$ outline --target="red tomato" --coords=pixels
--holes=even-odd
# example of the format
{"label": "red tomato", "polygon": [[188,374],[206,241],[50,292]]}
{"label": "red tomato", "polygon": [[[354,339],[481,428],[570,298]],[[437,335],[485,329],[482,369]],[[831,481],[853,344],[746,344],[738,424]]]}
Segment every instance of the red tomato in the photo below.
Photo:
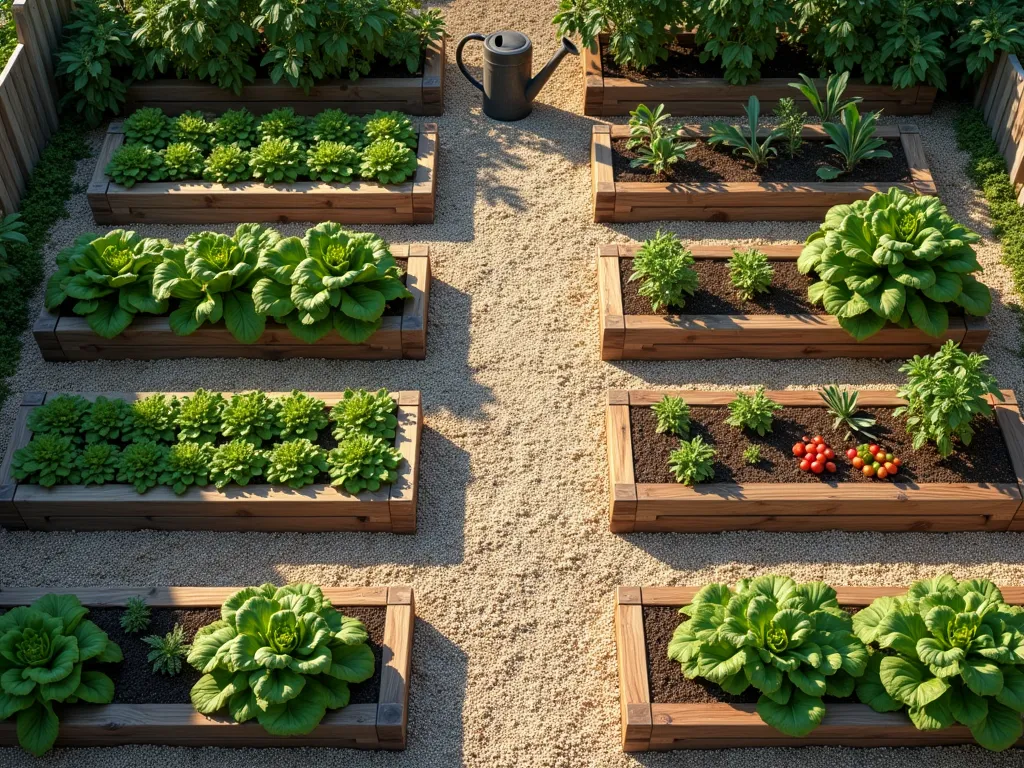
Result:
{"label": "red tomato", "polygon": [[859,469],[864,468],[865,464],[864,460],[858,456],[855,456],[851,461],[854,468]]}
{"label": "red tomato", "polygon": [[888,475],[888,473],[884,466],[877,470],[876,476],[880,479],[885,479]]}
{"label": "red tomato", "polygon": [[824,454],[819,452],[815,456],[815,461],[819,463],[824,464],[827,458]]}
{"label": "red tomato", "polygon": [[878,445],[874,444],[870,444],[868,448],[869,452],[873,455],[877,453],[880,449]]}
{"label": "red tomato", "polygon": [[799,466],[802,471],[809,471],[811,467],[811,463],[809,460],[805,459],[801,461]]}
{"label": "red tomato", "polygon": [[813,437],[812,442],[818,445],[819,445],[824,443],[824,439],[821,435],[817,435]]}
{"label": "red tomato", "polygon": [[863,474],[868,477],[873,477],[876,471],[873,465],[865,465],[862,470]]}
{"label": "red tomato", "polygon": [[849,448],[846,453],[847,457],[852,460],[858,457],[858,451],[854,448]]}
{"label": "red tomato", "polygon": [[800,456],[804,455],[805,451],[805,447],[803,443],[795,443],[792,449],[793,456]]}
{"label": "red tomato", "polygon": [[835,473],[837,470],[835,463],[831,462],[827,462],[825,466],[826,470],[830,473]]}
{"label": "red tomato", "polygon": [[834,458],[835,458],[835,454],[832,448],[826,448],[824,452],[825,457],[830,460]]}
{"label": "red tomato", "polygon": [[884,464],[884,468],[889,475],[893,475],[897,474],[898,468],[891,462],[887,462]]}
{"label": "red tomato", "polygon": [[816,462],[811,463],[811,471],[816,474],[820,474],[824,471],[825,467],[822,462],[814,461]]}
{"label": "red tomato", "polygon": [[900,467],[902,463],[901,459],[897,457],[896,457],[892,459],[892,464],[897,467]]}

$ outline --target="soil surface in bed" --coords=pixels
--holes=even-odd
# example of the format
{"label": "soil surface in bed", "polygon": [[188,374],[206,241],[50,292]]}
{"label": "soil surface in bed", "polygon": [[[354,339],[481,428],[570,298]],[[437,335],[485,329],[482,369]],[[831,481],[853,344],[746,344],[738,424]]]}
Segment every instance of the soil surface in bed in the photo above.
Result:
{"label": "soil surface in bed", "polygon": [[[657,311],[652,310],[650,299],[639,294],[640,280],[629,282],[633,271],[633,258],[619,258],[624,314],[629,315],[756,315],[799,314],[826,315],[824,308],[812,305],[808,300],[807,289],[816,279],[798,273],[795,261],[770,261],[774,271],[770,290],[747,301],[740,299],[731,283],[728,260],[696,259],[694,267],[698,275],[698,289],[692,297],[687,297],[684,308],[662,307]],[[747,250],[744,246],[735,250]]]}
{"label": "soil surface in bed", "polygon": [[[682,674],[679,663],[668,658],[667,648],[677,626],[687,618],[676,607],[658,606],[643,606],[643,612],[649,686],[652,703],[678,703],[695,704],[718,703],[738,703],[755,704],[760,695],[753,687],[738,695],[730,694],[714,683],[700,678],[689,680]],[[842,698],[827,696],[823,697],[824,702],[859,702],[855,694],[850,697]],[[847,608],[852,614],[857,610]]]}
{"label": "soil surface in bed", "polygon": [[[613,143],[614,180],[618,182],[633,182],[703,184],[735,182],[776,183],[826,183],[816,175],[817,169],[829,165],[841,167],[843,159],[826,147],[826,140],[804,141],[795,158],[791,159],[783,141],[778,140],[771,145],[778,148],[778,156],[770,159],[765,167],[756,171],[750,161],[733,154],[731,148],[713,147],[704,139],[690,139],[698,145],[686,152],[686,157],[672,166],[668,173],[659,176],[647,168],[630,168],[630,162],[638,156],[635,151],[627,148],[627,139],[615,139]],[[892,153],[892,158],[879,158],[861,161],[852,172],[837,177],[836,182],[879,183],[912,182],[912,178],[906,156],[900,139],[886,139],[883,148]]]}
{"label": "soil surface in bed", "polygon": [[[190,642],[200,628],[220,619],[220,608],[183,610],[163,608],[152,608],[150,628],[134,635],[124,632],[119,623],[124,611],[122,608],[92,608],[87,617],[103,629],[111,639],[119,644],[124,655],[124,663],[103,666],[115,683],[114,703],[133,704],[172,703],[190,703],[189,691],[202,675],[185,661],[181,673],[173,677],[153,673],[147,658],[150,648],[141,638],[154,634],[162,636],[171,631],[176,623],[181,624],[185,631],[186,640]],[[344,615],[359,618],[365,624],[369,634],[369,643],[375,657],[375,672],[371,679],[359,684],[350,684],[351,698],[350,703],[375,703],[379,696],[382,661],[382,648],[386,611],[386,607],[337,607]]]}
{"label": "soil surface in bed", "polygon": [[[846,430],[832,430],[832,418],[824,407],[786,407],[774,414],[773,431],[762,437],[749,430],[739,430],[723,423],[729,412],[727,407],[692,406],[690,438],[700,435],[718,451],[714,463],[715,477],[698,488],[713,483],[869,482],[874,483],[1016,483],[1013,465],[1001,433],[994,419],[975,419],[975,435],[969,447],[957,443],[955,453],[942,460],[930,442],[915,452],[903,418],[893,417],[894,408],[862,408],[859,413],[872,415],[879,421],[872,431],[881,446],[904,462],[896,478],[881,480],[866,477],[849,463],[844,451],[867,440],[841,440]],[[679,439],[656,432],[656,417],[651,407],[635,406],[630,408],[635,477],[637,483],[676,483],[668,467],[669,453],[679,446]],[[805,435],[812,436],[823,435],[836,453],[837,473],[818,475],[800,470],[791,448]],[[741,454],[751,444],[759,446],[762,460],[754,466],[746,464]]]}
{"label": "soil surface in bed", "polygon": [[[700,60],[701,47],[676,42],[668,46],[669,55],[667,59],[658,61],[644,72],[630,67],[617,65],[611,53],[611,46],[606,43],[602,45],[602,70],[605,77],[624,78],[636,81],[682,78],[724,78],[724,69],[718,59],[712,58],[702,64]],[[760,69],[761,77],[791,77],[793,81],[800,82],[799,73],[804,73],[812,77],[817,76],[818,68],[810,55],[802,48],[780,42],[774,58],[763,62]],[[793,97],[800,94],[793,88]]]}

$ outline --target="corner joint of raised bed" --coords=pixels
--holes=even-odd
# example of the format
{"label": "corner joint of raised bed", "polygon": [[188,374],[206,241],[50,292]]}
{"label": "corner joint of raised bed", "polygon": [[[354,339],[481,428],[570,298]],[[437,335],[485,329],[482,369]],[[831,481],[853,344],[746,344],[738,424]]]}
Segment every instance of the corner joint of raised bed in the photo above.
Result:
{"label": "corner joint of raised bed", "polygon": [[408,585],[395,585],[387,587],[387,605],[413,605],[413,588]]}
{"label": "corner joint of raised bed", "polygon": [[23,406],[41,406],[44,402],[46,394],[45,392],[38,391],[24,392],[21,404]]}
{"label": "corner joint of raised bed", "polygon": [[616,605],[642,605],[642,589],[639,587],[625,586],[617,586],[615,592]]}
{"label": "corner joint of raised bed", "polygon": [[609,389],[607,393],[607,405],[629,405],[629,394],[628,390],[616,389]]}

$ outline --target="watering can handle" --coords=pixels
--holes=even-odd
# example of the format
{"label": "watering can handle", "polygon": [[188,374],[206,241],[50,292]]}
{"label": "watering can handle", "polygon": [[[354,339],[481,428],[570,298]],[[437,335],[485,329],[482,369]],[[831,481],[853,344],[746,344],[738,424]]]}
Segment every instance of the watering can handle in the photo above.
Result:
{"label": "watering can handle", "polygon": [[464,76],[468,79],[471,84],[479,90],[483,92],[483,85],[472,76],[464,64],[462,58],[463,49],[467,42],[472,40],[479,41],[485,41],[485,36],[479,33],[471,33],[463,38],[459,43],[456,50],[456,60],[458,65]]}

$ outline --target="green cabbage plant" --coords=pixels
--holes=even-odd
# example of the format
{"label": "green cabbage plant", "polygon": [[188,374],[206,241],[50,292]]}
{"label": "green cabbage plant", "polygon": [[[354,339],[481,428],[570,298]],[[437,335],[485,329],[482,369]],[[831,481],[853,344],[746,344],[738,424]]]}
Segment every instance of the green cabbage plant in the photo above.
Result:
{"label": "green cabbage plant", "polygon": [[223,410],[220,434],[229,439],[240,439],[258,448],[262,446],[263,442],[272,440],[277,435],[277,404],[262,391],[258,390],[250,392],[233,394],[230,400]]}
{"label": "green cabbage plant", "polygon": [[71,438],[54,433],[43,433],[33,438],[27,445],[15,451],[11,464],[11,473],[16,480],[48,487],[60,484],[78,484],[82,477],[77,465],[78,452]]}
{"label": "green cabbage plant", "polygon": [[153,281],[153,291],[158,300],[165,301],[173,297],[179,299],[178,307],[170,313],[168,321],[173,331],[180,335],[190,335],[208,322],[213,324],[223,320],[228,331],[241,343],[255,343],[265,331],[266,316],[256,311],[252,297],[252,288],[259,276],[257,266],[259,259],[279,238],[276,231],[249,222],[238,226],[233,236],[207,232],[190,235],[183,247],[171,247],[165,252],[163,261],[156,269]]}
{"label": "green cabbage plant", "polygon": [[39,756],[51,749],[58,735],[59,720],[53,706],[81,702],[106,705],[114,699],[114,683],[108,676],[94,668],[97,664],[117,663],[123,660],[121,649],[95,623],[85,618],[89,613],[74,595],[47,594],[28,606],[17,607],[0,616],[0,721],[16,717],[18,743],[32,755]]}
{"label": "green cabbage plant", "polygon": [[71,310],[76,314],[84,316],[91,329],[103,338],[112,338],[123,332],[131,323],[136,313],[162,314],[167,310],[168,302],[154,297],[152,289],[153,276],[169,245],[168,241],[141,237],[134,232],[117,229],[101,237],[90,234],[80,236],[72,247],[57,256],[58,269],[48,282],[45,301],[48,310],[57,310],[68,298],[77,300]]}
{"label": "green cabbage plant", "polygon": [[325,451],[305,438],[299,438],[278,443],[268,452],[268,465],[266,471],[266,478],[269,483],[283,485],[296,489],[312,484],[320,473],[328,471]]}
{"label": "green cabbage plant", "polygon": [[857,678],[864,674],[868,661],[868,651],[855,634],[850,615],[839,607],[834,589],[821,582],[796,583],[793,579],[775,574],[740,580],[734,589],[720,583],[707,585],[696,594],[692,603],[679,611],[690,618],[677,627],[668,647],[668,657],[680,663],[683,674],[690,679],[699,677],[717,684],[730,694],[738,695],[752,687],[760,693],[756,710],[763,721],[788,736],[803,737],[819,726],[825,714],[824,696],[846,697],[853,694]]}
{"label": "green cabbage plant", "polygon": [[308,343],[316,342],[334,328],[343,338],[354,343],[364,342],[379,328],[386,303],[392,300],[411,296],[400,279],[400,271],[384,240],[374,234],[349,232],[336,223],[322,223],[307,231],[304,238],[292,237],[282,239],[261,255],[258,265],[263,277],[253,286],[252,295],[257,312],[285,322],[293,334]]}
{"label": "green cabbage plant", "polygon": [[210,479],[218,490],[230,484],[242,486],[248,485],[254,478],[262,475],[267,461],[266,454],[251,443],[241,439],[236,439],[216,447],[210,463]]}
{"label": "green cabbage plant", "polygon": [[400,184],[415,175],[418,163],[415,151],[399,141],[391,138],[381,138],[368,145],[363,151],[362,160],[359,170],[363,178],[376,181],[382,184]]}
{"label": "green cabbage plant", "polygon": [[383,485],[394,482],[397,477],[397,468],[402,460],[401,453],[382,439],[362,432],[351,435],[342,440],[337,447],[329,452],[327,459],[332,486],[344,488],[347,492],[355,494],[365,490],[376,491]]}
{"label": "green cabbage plant", "polygon": [[257,588],[246,588],[230,596],[221,608],[222,619],[200,629],[194,639],[187,661],[204,675],[191,690],[191,701],[198,712],[207,715],[225,712],[239,723],[255,719],[269,733],[282,736],[302,735],[313,731],[328,711],[346,707],[350,699],[349,684],[371,679],[375,666],[374,654],[367,644],[368,633],[360,620],[342,615],[314,584],[298,584],[277,588],[267,583]]}
{"label": "green cabbage plant", "polygon": [[222,415],[226,402],[222,394],[199,389],[191,395],[182,398],[174,415],[175,424],[179,429],[177,436],[179,441],[206,443],[213,443],[219,434],[222,421]]}
{"label": "green cabbage plant", "polygon": [[386,389],[382,388],[374,393],[364,390],[347,390],[330,411],[330,420],[334,422],[333,435],[339,442],[354,434],[367,434],[373,437],[385,438],[390,442],[396,436],[397,418],[397,403]]}
{"label": "green cabbage plant", "polygon": [[856,684],[859,699],[881,713],[905,708],[913,723],[921,730],[939,730],[959,723],[968,727],[979,745],[997,751],[1011,747],[1024,733],[1021,715],[1024,710],[1024,609],[1006,604],[999,589],[990,582],[978,579],[959,581],[949,574],[915,583],[903,597],[881,597],[853,617],[854,630],[861,641],[875,649],[863,678]]}
{"label": "green cabbage plant", "polygon": [[980,237],[955,221],[937,197],[911,195],[896,188],[884,193],[876,193],[869,199],[831,207],[820,230],[810,236],[796,265],[802,274],[816,273],[819,279],[807,289],[811,302],[823,305],[856,340],[867,339],[891,322],[905,328],[916,327],[932,336],[940,336],[947,330],[949,307],[959,307],[969,315],[984,316],[992,309],[989,289],[971,274],[982,270],[972,246]]}
{"label": "green cabbage plant", "polygon": [[171,446],[168,452],[165,468],[159,479],[161,485],[170,486],[177,495],[184,494],[192,485],[203,486],[208,484],[211,464],[214,451],[213,445],[209,443],[182,442]]}
{"label": "green cabbage plant", "polygon": [[328,418],[324,401],[294,389],[289,396],[278,398],[276,416],[277,420],[275,426],[279,433],[282,441],[298,438],[305,438],[311,441],[316,441],[320,430],[327,426]]}

